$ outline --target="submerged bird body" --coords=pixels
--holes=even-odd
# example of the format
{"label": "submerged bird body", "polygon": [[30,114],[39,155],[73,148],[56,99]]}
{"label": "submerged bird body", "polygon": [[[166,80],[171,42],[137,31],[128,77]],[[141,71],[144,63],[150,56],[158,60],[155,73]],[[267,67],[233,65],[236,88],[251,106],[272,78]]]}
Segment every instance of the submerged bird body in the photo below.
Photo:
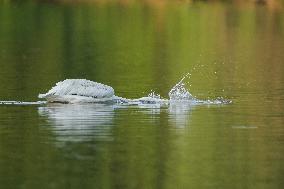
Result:
{"label": "submerged bird body", "polygon": [[45,94],[39,94],[38,98],[46,98],[48,102],[60,102],[64,103],[83,102],[95,102],[100,101],[111,100],[114,95],[114,90],[112,87],[99,83],[84,79],[66,79],[66,80],[56,83],[56,85]]}

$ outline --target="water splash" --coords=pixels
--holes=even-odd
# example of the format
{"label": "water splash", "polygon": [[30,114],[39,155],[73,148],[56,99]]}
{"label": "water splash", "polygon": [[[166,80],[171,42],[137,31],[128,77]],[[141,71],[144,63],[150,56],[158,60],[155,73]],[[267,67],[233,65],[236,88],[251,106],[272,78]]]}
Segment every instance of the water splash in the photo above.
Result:
{"label": "water splash", "polygon": [[160,94],[156,93],[155,91],[151,91],[146,97],[142,97],[137,99],[124,99],[124,102],[128,104],[133,104],[137,105],[146,104],[154,104],[167,105],[179,103],[183,103],[191,105],[198,105],[198,104],[202,105],[207,105],[228,104],[232,102],[231,100],[224,99],[223,97],[219,97],[215,99],[211,100],[207,99],[208,100],[203,100],[199,99],[191,94],[189,90],[186,87],[189,81],[188,80],[190,79],[191,75],[192,74],[188,73],[187,74],[183,76],[181,80],[174,85],[170,90],[168,94],[169,99],[163,98],[162,98]]}
{"label": "water splash", "polygon": [[175,85],[169,92],[168,95],[169,95],[169,99],[172,100],[194,100],[195,98],[193,96],[185,87],[186,83],[185,85],[184,80],[186,78],[190,78],[190,74],[189,73],[187,74],[176,84]]}
{"label": "water splash", "polygon": [[152,90],[151,91],[148,95],[148,97],[159,99],[161,99],[161,95]]}
{"label": "water splash", "polygon": [[[211,105],[214,104],[228,104],[232,102],[231,100],[227,100],[222,97],[212,100],[201,100],[192,95],[186,87],[187,84],[186,79],[190,79],[191,75],[192,74],[188,73],[183,76],[181,80],[174,85],[170,90],[168,94],[169,99],[165,98],[162,98],[160,94],[156,93],[155,91],[151,91],[147,96],[136,99],[129,99],[113,95],[112,97],[106,98],[94,98],[87,96],[82,96],[66,95],[61,98],[63,98],[68,100],[69,103],[96,103],[111,104],[130,105],[153,104],[167,105],[176,103],[180,103],[180,102],[192,105],[203,104]],[[0,106],[1,104],[8,105],[37,105],[46,104],[46,101],[29,102],[13,101],[0,101]]]}

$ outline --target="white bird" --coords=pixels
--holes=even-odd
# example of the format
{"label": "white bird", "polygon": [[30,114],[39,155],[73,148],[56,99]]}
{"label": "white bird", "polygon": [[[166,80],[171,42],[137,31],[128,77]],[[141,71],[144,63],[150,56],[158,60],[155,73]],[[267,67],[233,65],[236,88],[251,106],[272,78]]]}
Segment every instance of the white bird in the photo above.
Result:
{"label": "white bird", "polygon": [[38,97],[40,98],[44,98],[49,102],[73,103],[82,102],[99,102],[113,100],[114,94],[114,90],[112,87],[99,83],[84,79],[66,79],[66,80],[56,83],[56,85],[45,94],[39,94]]}

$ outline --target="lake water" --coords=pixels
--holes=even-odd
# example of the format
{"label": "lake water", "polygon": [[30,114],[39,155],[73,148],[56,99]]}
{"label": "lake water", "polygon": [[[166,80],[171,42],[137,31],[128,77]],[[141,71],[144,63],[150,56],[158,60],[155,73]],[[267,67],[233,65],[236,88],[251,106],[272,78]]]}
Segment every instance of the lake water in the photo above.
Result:
{"label": "lake water", "polygon": [[233,188],[237,189],[252,188],[284,188],[284,10],[260,5],[253,5],[210,3],[195,3],[191,4],[177,3],[125,3],[66,4],[38,3],[4,3],[0,5],[0,101],[38,101],[37,94],[47,92],[56,82],[69,78],[85,78],[112,86],[118,95],[127,98],[137,98],[148,95],[152,90],[166,98],[170,89],[188,72],[192,76],[186,80],[188,90],[199,99],[212,100],[222,97],[232,101],[232,104],[214,105],[192,105],[184,103],[177,103],[164,106],[157,104],[151,104],[124,106],[116,104],[76,104],[0,105],[0,188],[120,188],[124,189],[141,188],[165,189],[180,188]]}

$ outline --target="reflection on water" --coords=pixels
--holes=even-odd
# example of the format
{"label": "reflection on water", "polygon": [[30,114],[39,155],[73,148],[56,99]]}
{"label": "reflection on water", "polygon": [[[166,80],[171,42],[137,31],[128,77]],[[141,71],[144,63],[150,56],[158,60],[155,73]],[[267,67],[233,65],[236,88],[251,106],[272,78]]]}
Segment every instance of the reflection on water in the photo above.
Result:
{"label": "reflection on water", "polygon": [[[93,188],[106,189],[161,188],[165,189],[180,188],[231,188],[235,189],[254,188],[283,188],[284,184],[283,137],[284,113],[284,15],[281,9],[270,11],[264,6],[243,6],[239,4],[205,3],[181,4],[158,4],[162,1],[151,1],[155,6],[137,3],[113,4],[71,4],[27,3],[16,3],[10,2],[0,6],[0,184],[0,188]],[[85,78],[107,84],[115,89],[117,96],[134,99],[147,95],[151,89],[158,92],[163,97],[167,97],[169,91],[180,76],[192,70],[188,88],[197,99],[215,99],[219,96],[233,100],[231,104],[222,106],[212,105],[189,106],[185,104],[138,104],[125,106],[95,105],[41,104],[25,105],[29,102],[36,102],[38,93],[47,90],[55,83],[66,78]],[[5,100],[15,100],[7,105]]]}
{"label": "reflection on water", "polygon": [[182,129],[189,126],[190,116],[190,112],[195,106],[189,103],[176,102],[168,105],[158,104],[140,104],[137,106],[115,105],[101,104],[50,104],[38,107],[38,111],[39,115],[46,119],[50,123],[44,127],[46,127],[54,132],[57,142],[71,142],[94,141],[113,141],[112,127],[114,126],[114,122],[115,112],[120,110],[125,111],[131,111],[134,109],[143,115],[145,120],[151,120],[159,118],[161,113],[167,113],[169,124],[176,128]]}
{"label": "reflection on water", "polygon": [[187,104],[187,103],[180,102],[176,102],[169,105],[168,114],[169,112],[169,122],[176,127],[180,128],[184,128],[189,127],[190,122],[190,118],[191,112],[194,108],[194,105]]}
{"label": "reflection on water", "polygon": [[108,141],[112,140],[111,127],[113,126],[114,108],[112,105],[96,104],[89,105],[75,104],[50,104],[43,107],[38,107],[38,111],[40,116],[46,117],[48,121],[52,130],[55,134],[58,141],[88,141],[93,140],[104,141]]}

